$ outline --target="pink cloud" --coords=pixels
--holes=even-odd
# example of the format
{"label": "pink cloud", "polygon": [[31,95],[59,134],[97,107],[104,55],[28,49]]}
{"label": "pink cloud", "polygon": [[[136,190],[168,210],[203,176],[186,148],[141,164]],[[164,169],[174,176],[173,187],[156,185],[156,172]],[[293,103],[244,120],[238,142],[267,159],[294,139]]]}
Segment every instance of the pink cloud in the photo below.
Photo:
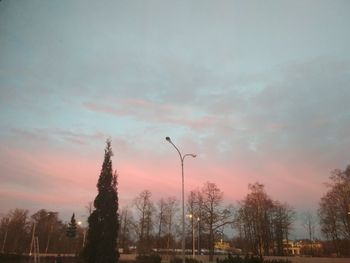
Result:
{"label": "pink cloud", "polygon": [[117,116],[130,116],[133,118],[139,118],[143,120],[147,120],[153,122],[170,123],[188,127],[195,130],[205,129],[216,125],[219,121],[218,117],[205,114],[199,114],[199,116],[192,114],[197,110],[193,108],[163,103],[156,103],[148,100],[136,99],[126,99],[115,102],[112,107],[110,104],[100,104],[92,102],[85,102],[83,106],[92,111],[100,112],[110,114]]}
{"label": "pink cloud", "polygon": [[[97,193],[96,185],[103,160],[103,151],[91,154],[62,152],[55,150],[27,151],[14,148],[2,147],[1,156],[2,161],[8,162],[7,167],[9,174],[14,174],[14,178],[6,178],[6,184],[2,188],[2,196],[9,200],[14,199],[17,204],[24,199],[26,206],[36,207],[47,204],[46,207],[65,207],[72,206],[71,210],[79,208],[83,210],[85,205],[94,199]],[[323,186],[320,180],[320,168],[316,169],[310,160],[294,160],[289,163],[271,156],[254,157],[250,154],[240,156],[229,156],[225,159],[219,159],[216,155],[208,156],[199,154],[196,159],[185,159],[185,187],[186,195],[191,190],[201,187],[206,181],[215,182],[224,193],[226,202],[236,204],[236,200],[242,200],[248,192],[248,184],[258,181],[266,186],[267,193],[274,199],[290,203],[296,207],[305,205],[316,206],[323,190]],[[140,192],[146,189],[151,191],[155,202],[162,197],[174,196],[180,199],[181,195],[181,167],[177,154],[171,149],[167,152],[151,152],[147,154],[132,149],[132,153],[116,154],[113,158],[113,164],[119,175],[119,183],[118,187],[121,206],[129,205]],[[193,144],[190,148],[197,150],[197,145]],[[326,180],[329,171],[323,171]],[[13,208],[17,206],[14,202]],[[298,161],[298,165],[293,164]],[[26,188],[26,184],[31,186]]]}

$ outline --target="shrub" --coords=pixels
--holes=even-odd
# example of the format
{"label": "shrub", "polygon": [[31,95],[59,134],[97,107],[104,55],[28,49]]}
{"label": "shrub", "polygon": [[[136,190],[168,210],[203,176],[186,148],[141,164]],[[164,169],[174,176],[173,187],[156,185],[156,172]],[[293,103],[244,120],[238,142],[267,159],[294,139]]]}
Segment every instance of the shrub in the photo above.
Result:
{"label": "shrub", "polygon": [[[186,257],[185,259],[185,263],[202,263],[202,262],[196,259],[192,258],[190,258]],[[182,258],[180,257],[173,257],[170,261],[170,263],[182,263]]]}
{"label": "shrub", "polygon": [[238,255],[234,257],[230,254],[226,258],[221,260],[218,257],[217,259],[217,263],[293,263],[289,260],[285,259],[279,259],[265,260],[255,256],[248,256],[248,255],[243,258],[242,258],[239,256]]}
{"label": "shrub", "polygon": [[0,254],[0,262],[13,262],[17,261],[19,262],[26,257],[24,257],[24,256],[16,254]]}
{"label": "shrub", "polygon": [[138,255],[136,258],[136,262],[139,263],[161,263],[161,259],[162,259],[160,255],[155,253],[148,255]]}
{"label": "shrub", "polygon": [[271,260],[265,260],[264,263],[291,263],[293,262],[287,259],[273,259]]}

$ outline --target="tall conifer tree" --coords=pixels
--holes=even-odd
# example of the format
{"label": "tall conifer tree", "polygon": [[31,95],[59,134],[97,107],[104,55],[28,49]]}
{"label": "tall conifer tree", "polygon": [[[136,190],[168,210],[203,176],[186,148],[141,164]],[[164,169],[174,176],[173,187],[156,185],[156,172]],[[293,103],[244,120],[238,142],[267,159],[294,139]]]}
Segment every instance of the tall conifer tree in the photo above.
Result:
{"label": "tall conifer tree", "polygon": [[70,223],[68,224],[67,233],[66,231],[66,236],[69,237],[74,238],[76,236],[77,224],[75,219],[75,215],[73,212],[73,215],[72,215]]}
{"label": "tall conifer tree", "polygon": [[98,193],[94,201],[94,210],[91,214],[88,219],[89,226],[86,244],[83,255],[87,263],[114,263],[118,261],[119,255],[117,249],[117,238],[119,225],[118,212],[117,175],[113,173],[111,157],[113,156],[111,145],[111,140],[107,140],[106,145],[103,165],[102,168],[97,185]]}

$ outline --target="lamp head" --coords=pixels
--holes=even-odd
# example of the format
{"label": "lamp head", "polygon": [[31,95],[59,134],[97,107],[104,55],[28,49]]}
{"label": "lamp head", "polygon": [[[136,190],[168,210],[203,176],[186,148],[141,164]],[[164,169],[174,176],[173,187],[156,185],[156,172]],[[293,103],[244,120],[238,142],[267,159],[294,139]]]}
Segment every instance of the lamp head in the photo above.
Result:
{"label": "lamp head", "polygon": [[166,137],[165,139],[169,142],[171,142],[171,141],[170,137]]}

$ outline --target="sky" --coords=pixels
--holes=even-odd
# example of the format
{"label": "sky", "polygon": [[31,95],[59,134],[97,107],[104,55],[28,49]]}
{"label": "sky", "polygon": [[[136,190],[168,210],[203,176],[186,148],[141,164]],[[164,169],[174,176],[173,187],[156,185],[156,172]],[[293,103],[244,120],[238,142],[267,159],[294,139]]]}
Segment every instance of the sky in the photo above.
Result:
{"label": "sky", "polygon": [[258,182],[264,184],[266,191],[273,199],[288,203],[299,211],[316,211],[330,173],[334,169],[344,169],[349,164],[350,126],[350,1],[268,1],[106,1],[66,0],[55,1],[23,0],[17,1],[1,0],[0,8],[0,215],[14,208],[30,209],[31,213],[43,208],[56,211],[67,221],[74,211],[79,219],[87,216],[85,207],[97,195],[96,185],[102,164],[106,138],[112,138],[113,166],[118,172],[120,206],[130,205],[133,199],[143,190],[150,189],[154,201],[170,196],[181,198],[181,167],[178,153],[164,138],[169,136],[182,153],[197,153],[197,158],[186,158],[184,167],[185,179],[185,192],[201,187],[207,181],[214,182],[224,193],[225,202],[236,204],[248,194],[248,184]]}

